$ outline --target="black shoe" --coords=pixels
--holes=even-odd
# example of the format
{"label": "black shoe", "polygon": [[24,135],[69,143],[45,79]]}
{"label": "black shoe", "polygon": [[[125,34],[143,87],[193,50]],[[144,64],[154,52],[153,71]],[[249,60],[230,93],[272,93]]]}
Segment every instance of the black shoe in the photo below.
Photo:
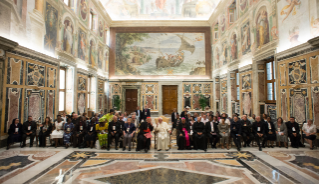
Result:
{"label": "black shoe", "polygon": [[123,151],[125,151],[125,149],[127,148],[123,147]]}
{"label": "black shoe", "polygon": [[26,144],[24,144],[20,147],[22,148],[26,146]]}
{"label": "black shoe", "polygon": [[7,147],[6,150],[9,150],[9,147]]}
{"label": "black shoe", "polygon": [[107,148],[107,151],[110,151],[110,148]]}
{"label": "black shoe", "polygon": [[115,150],[118,150],[117,146],[116,148],[115,146]]}
{"label": "black shoe", "polygon": [[207,149],[204,149],[205,152],[207,152]]}
{"label": "black shoe", "polygon": [[131,148],[129,148],[128,151],[131,151]]}
{"label": "black shoe", "polygon": [[241,151],[240,147],[237,147],[237,150],[240,151]]}
{"label": "black shoe", "polygon": [[271,148],[271,146],[268,146],[268,148]]}
{"label": "black shoe", "polygon": [[161,151],[161,149],[156,150],[159,151]]}
{"label": "black shoe", "polygon": [[288,149],[288,146],[285,148]]}
{"label": "black shoe", "polygon": [[168,149],[164,151],[169,151],[169,149]]}
{"label": "black shoe", "polygon": [[278,147],[281,148],[281,146]]}
{"label": "black shoe", "polygon": [[34,146],[32,145],[29,146],[30,148]]}
{"label": "black shoe", "polygon": [[274,146],[271,146],[271,148],[274,148]]}
{"label": "black shoe", "polygon": [[247,147],[250,147],[250,144],[247,144]]}
{"label": "black shoe", "polygon": [[147,153],[149,151],[146,149],[144,149],[144,152]]}
{"label": "black shoe", "polygon": [[137,149],[136,148],[136,152],[139,152],[141,150]]}
{"label": "black shoe", "polygon": [[262,151],[262,147],[259,147],[259,151]]}
{"label": "black shoe", "polygon": [[244,144],[243,147],[246,147],[246,144]]}
{"label": "black shoe", "polygon": [[263,146],[262,144],[262,148],[265,148],[264,144]]}

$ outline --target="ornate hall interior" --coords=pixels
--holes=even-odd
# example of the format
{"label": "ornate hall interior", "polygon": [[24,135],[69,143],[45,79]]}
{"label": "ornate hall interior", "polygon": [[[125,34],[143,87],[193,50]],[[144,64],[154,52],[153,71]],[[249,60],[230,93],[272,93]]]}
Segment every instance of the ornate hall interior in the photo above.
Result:
{"label": "ornate hall interior", "polygon": [[319,0],[0,0],[0,183],[9,184],[54,184],[151,183],[198,183],[203,184],[220,183],[253,184],[257,183],[308,184],[319,184]]}

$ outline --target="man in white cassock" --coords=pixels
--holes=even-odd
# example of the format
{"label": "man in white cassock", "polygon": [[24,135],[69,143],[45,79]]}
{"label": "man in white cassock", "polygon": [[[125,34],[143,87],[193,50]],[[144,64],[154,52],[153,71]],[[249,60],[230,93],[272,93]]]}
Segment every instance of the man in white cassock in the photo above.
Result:
{"label": "man in white cassock", "polygon": [[167,122],[163,122],[163,119],[160,117],[159,117],[157,122],[156,123],[155,130],[157,142],[157,147],[158,151],[162,150],[162,149],[167,151],[169,150],[170,138],[171,129]]}

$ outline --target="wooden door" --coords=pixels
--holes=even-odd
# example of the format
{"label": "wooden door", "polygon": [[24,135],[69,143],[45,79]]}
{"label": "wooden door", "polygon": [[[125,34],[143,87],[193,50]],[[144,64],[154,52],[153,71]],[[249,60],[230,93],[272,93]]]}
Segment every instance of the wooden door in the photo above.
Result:
{"label": "wooden door", "polygon": [[129,114],[135,111],[137,106],[137,89],[126,89],[126,93],[125,106],[125,111]]}
{"label": "wooden door", "polygon": [[162,86],[162,90],[163,104],[162,102],[163,110],[163,115],[166,114],[171,114],[174,108],[177,108],[178,98],[178,86],[174,85],[169,85],[165,86]]}

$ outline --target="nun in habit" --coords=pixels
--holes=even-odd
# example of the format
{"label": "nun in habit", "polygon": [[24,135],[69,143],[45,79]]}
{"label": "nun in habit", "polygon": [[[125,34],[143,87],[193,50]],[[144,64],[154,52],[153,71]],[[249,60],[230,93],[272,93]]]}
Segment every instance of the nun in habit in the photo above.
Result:
{"label": "nun in habit", "polygon": [[157,142],[157,147],[158,151],[162,150],[162,149],[167,151],[169,150],[170,138],[171,129],[167,123],[162,121],[164,120],[160,117],[158,118],[158,122],[156,122],[155,130]]}

